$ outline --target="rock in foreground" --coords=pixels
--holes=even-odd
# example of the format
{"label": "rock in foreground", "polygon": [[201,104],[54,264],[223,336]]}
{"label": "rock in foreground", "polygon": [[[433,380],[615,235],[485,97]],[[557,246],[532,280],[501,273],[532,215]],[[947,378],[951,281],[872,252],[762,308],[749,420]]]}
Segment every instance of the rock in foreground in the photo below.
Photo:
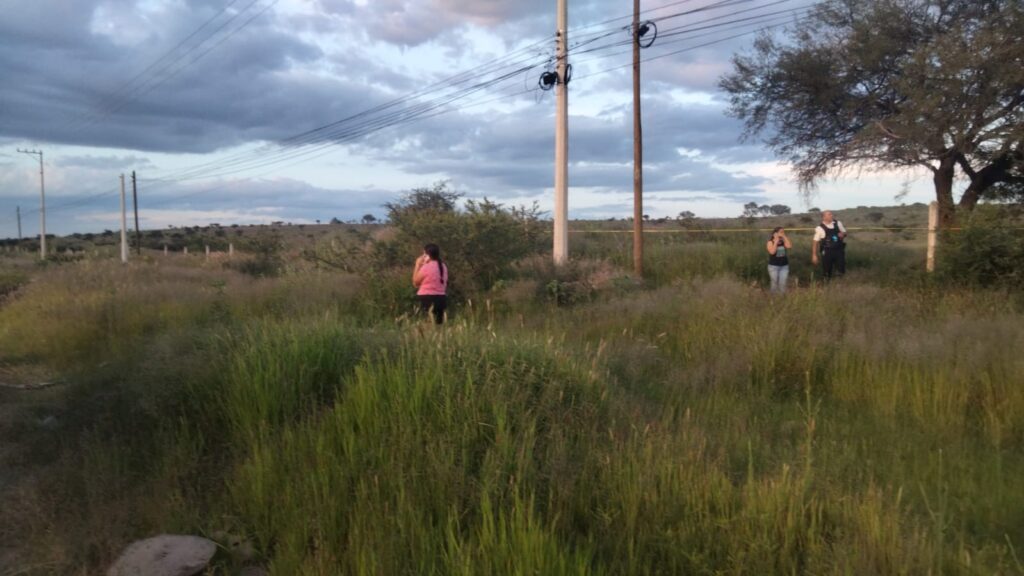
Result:
{"label": "rock in foreground", "polygon": [[162,535],[135,542],[129,546],[107,572],[107,576],[193,576],[205,568],[216,552],[216,544],[212,541],[201,537],[176,535]]}

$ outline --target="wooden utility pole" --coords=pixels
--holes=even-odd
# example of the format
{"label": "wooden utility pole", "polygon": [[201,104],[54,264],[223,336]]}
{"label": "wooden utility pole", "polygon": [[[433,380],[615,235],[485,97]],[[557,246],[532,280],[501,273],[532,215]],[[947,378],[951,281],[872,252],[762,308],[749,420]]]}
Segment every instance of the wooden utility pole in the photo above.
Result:
{"label": "wooden utility pole", "polygon": [[643,277],[643,171],[642,167],[643,149],[642,132],[640,64],[640,0],[634,0],[633,37],[633,97],[634,119],[634,211],[633,234],[633,256],[634,272],[638,279]]}
{"label": "wooden utility pole", "polygon": [[35,150],[26,150],[18,149],[18,152],[38,156],[40,168],[40,191],[41,195],[40,214],[40,259],[45,261],[47,252],[46,243],[45,196],[44,171],[44,167],[43,152]]}
{"label": "wooden utility pole", "polygon": [[929,219],[927,237],[926,271],[931,274],[935,269],[935,256],[937,240],[937,231],[939,215],[939,207],[938,202],[932,201],[929,206]]}
{"label": "wooden utility pole", "polygon": [[128,259],[127,232],[126,213],[126,201],[125,178],[123,173],[120,176],[121,200],[121,259],[122,263],[127,263]]}
{"label": "wooden utility pole", "polygon": [[568,74],[567,0],[557,0],[556,67],[557,80],[556,91],[556,127],[555,150],[555,205],[553,243],[553,259],[556,266],[567,263],[569,250],[568,245],[568,96],[567,88]]}
{"label": "wooden utility pole", "polygon": [[141,239],[139,227],[138,205],[137,198],[137,191],[136,174],[133,169],[132,176],[133,203],[135,230],[136,244],[136,251],[138,255],[141,255]]}
{"label": "wooden utility pole", "polygon": [[22,228],[21,219],[20,206],[16,206],[17,221],[18,237],[19,243],[22,239]]}

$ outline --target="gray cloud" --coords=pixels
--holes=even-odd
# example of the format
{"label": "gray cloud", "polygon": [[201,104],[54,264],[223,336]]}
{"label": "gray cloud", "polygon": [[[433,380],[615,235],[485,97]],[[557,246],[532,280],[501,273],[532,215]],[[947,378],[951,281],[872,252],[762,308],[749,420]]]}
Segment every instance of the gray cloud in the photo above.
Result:
{"label": "gray cloud", "polygon": [[[95,23],[101,14],[119,12],[104,9],[109,2],[73,2],[70,9],[60,0],[21,0],[6,14],[0,28],[0,74],[5,80],[0,87],[0,134],[9,137],[86,145],[156,151],[207,152],[250,141],[279,139],[320,125],[382,100],[387,82],[399,80],[378,63],[336,57],[328,63],[336,67],[334,77],[316,73],[315,68],[325,65],[325,53],[277,24],[272,11],[252,21],[250,25],[193,64],[185,65],[214,44],[208,43],[163,73],[142,77],[167,81],[158,86],[151,82],[117,96],[117,89],[215,13],[206,2],[194,2],[190,7],[170,4],[148,18],[160,21],[145,28],[153,32],[121,47]],[[41,25],[41,13],[72,14],[55,18],[52,26]],[[134,55],[132,68],[124,66],[125,53]],[[138,96],[122,107],[124,96]],[[242,14],[239,24],[256,12]]]}
{"label": "gray cloud", "polygon": [[[380,135],[358,145],[364,154],[382,158],[413,174],[448,174],[458,182],[483,194],[509,196],[546,189],[552,185],[554,137],[550,106],[543,104],[497,117],[460,115],[435,119],[404,129],[400,135]],[[757,194],[767,179],[715,168],[714,161],[732,160],[755,161],[766,158],[762,149],[738,144],[738,124],[723,114],[721,107],[710,105],[683,105],[666,98],[645,98],[645,188],[652,191],[701,191],[722,194]],[[574,116],[570,121],[571,186],[618,192],[632,187],[632,118],[625,107],[611,110],[599,117]],[[683,155],[681,149],[695,152]]]}
{"label": "gray cloud", "polygon": [[[554,30],[554,4],[546,0],[423,0],[416,2],[393,0],[315,0],[316,15],[300,15],[272,10],[155,89],[108,116],[96,117],[117,89],[224,7],[223,0],[152,1],[134,0],[9,0],[0,31],[0,141],[56,143],[145,151],[208,153],[251,142],[279,140],[348,116],[423,87],[441,73],[423,70],[415,45],[457,67],[502,53],[492,44],[485,48],[472,40],[483,33],[507,48],[549,36]],[[423,176],[426,182],[444,174],[474,194],[505,198],[537,195],[552,185],[553,103],[549,97],[516,113],[465,110],[377,133],[346,146],[352,157],[366,157],[385,169]],[[756,197],[764,179],[725,171],[719,165],[769,159],[759,146],[739,143],[740,124],[724,115],[720,104],[681,104],[668,95],[670,90],[712,91],[719,74],[728,68],[728,59],[746,40],[737,40],[645,64],[645,153],[647,189],[654,193],[693,193],[715,198]],[[582,77],[629,61],[621,56],[580,65],[572,88],[571,185],[609,193],[631,189],[632,144],[628,69],[587,78]],[[111,176],[92,173],[142,167],[148,161],[141,153],[107,157],[100,153],[56,159],[57,194],[80,195],[110,188]],[[261,184],[246,187],[245,201],[268,208],[285,196],[296,211],[333,206],[335,190]],[[585,40],[587,32],[614,30],[630,7],[608,0],[571,2],[571,40]],[[0,170],[4,213],[14,197],[29,199],[37,184],[31,165],[0,157],[13,168]],[[240,199],[218,194],[184,199],[186,204],[212,210]],[[581,113],[580,103],[621,101],[594,115]],[[505,85],[509,89],[535,85],[537,70]],[[655,55],[687,45],[657,45],[644,54]],[[711,0],[696,0],[668,11],[706,4]],[[396,46],[414,57],[398,59]],[[510,102],[532,102],[533,94]],[[231,9],[239,10],[251,0],[242,0]],[[608,55],[601,50],[586,57]]]}
{"label": "gray cloud", "polygon": [[60,157],[57,161],[58,166],[64,168],[83,168],[97,170],[115,170],[152,168],[153,166],[149,159],[139,157],[134,155],[122,156],[101,156],[86,155],[82,156],[66,156]]}

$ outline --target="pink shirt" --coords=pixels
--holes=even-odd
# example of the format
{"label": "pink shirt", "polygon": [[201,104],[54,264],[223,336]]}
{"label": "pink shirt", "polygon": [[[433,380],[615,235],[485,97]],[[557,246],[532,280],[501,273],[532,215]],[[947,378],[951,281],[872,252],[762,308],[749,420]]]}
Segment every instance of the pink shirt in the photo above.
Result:
{"label": "pink shirt", "polygon": [[446,295],[447,270],[447,266],[442,263],[444,274],[443,280],[437,261],[429,261],[419,268],[417,276],[420,280],[417,295]]}

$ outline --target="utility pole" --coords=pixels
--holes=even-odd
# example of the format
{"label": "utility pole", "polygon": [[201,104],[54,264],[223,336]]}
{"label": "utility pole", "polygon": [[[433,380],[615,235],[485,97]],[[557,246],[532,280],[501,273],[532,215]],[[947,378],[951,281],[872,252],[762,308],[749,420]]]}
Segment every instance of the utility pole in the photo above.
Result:
{"label": "utility pole", "polygon": [[126,202],[125,179],[124,174],[120,174],[121,200],[121,259],[122,263],[127,263],[128,259],[127,232],[126,213]]}
{"label": "utility pole", "polygon": [[41,195],[40,216],[40,259],[45,261],[47,252],[46,245],[45,208],[44,164],[42,151],[32,150],[23,150],[19,148],[17,152],[33,155],[37,155],[39,159],[40,171],[40,191]]}
{"label": "utility pole", "polygon": [[568,73],[567,0],[557,0],[557,18],[556,51],[557,62],[555,164],[555,199],[553,260],[556,265],[566,264],[568,257],[568,147]]}
{"label": "utility pole", "polygon": [[640,0],[634,0],[633,35],[633,97],[634,119],[634,211],[633,234],[633,256],[634,272],[638,279],[643,277],[643,172],[642,165],[643,151],[642,130],[640,66]]}
{"label": "utility pole", "polygon": [[133,201],[136,243],[136,251],[138,255],[141,255],[141,239],[139,227],[137,193],[136,174],[133,169],[132,176]]}
{"label": "utility pole", "polygon": [[18,237],[19,243],[22,239],[22,230],[21,219],[20,206],[16,206],[17,221],[18,231]]}

